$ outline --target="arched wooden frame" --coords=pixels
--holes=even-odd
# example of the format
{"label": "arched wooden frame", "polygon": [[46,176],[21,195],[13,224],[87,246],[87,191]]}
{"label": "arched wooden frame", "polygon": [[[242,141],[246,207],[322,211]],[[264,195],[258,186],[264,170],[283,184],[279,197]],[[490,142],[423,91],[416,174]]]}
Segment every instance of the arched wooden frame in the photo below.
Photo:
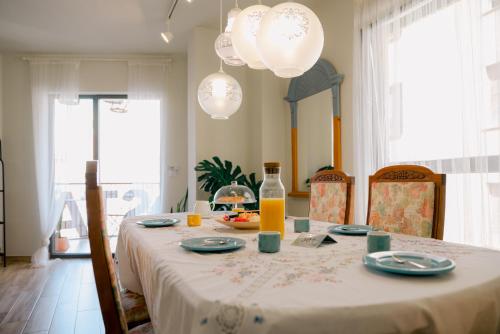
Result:
{"label": "arched wooden frame", "polygon": [[316,94],[328,89],[332,91],[333,115],[332,129],[333,133],[333,159],[332,164],[335,170],[342,170],[341,135],[340,91],[340,85],[345,75],[338,74],[333,65],[325,59],[319,59],[313,67],[302,75],[291,80],[288,91],[288,95],[284,99],[290,104],[291,114],[291,137],[292,159],[292,190],[288,195],[294,197],[308,197],[310,192],[299,191],[298,186],[298,119],[297,115],[298,109],[298,101]]}

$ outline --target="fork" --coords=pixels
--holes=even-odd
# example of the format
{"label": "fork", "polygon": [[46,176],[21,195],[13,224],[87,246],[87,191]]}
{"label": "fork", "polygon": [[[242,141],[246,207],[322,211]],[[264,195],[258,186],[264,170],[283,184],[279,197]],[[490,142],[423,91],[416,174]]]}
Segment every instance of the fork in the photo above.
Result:
{"label": "fork", "polygon": [[399,264],[403,264],[407,263],[412,265],[420,269],[427,269],[428,267],[424,265],[420,264],[416,262],[404,259],[402,259],[393,254],[392,257],[392,258],[395,262]]}
{"label": "fork", "polygon": [[227,242],[226,240],[222,240],[206,239],[203,243],[204,246],[215,245],[222,245],[227,244]]}

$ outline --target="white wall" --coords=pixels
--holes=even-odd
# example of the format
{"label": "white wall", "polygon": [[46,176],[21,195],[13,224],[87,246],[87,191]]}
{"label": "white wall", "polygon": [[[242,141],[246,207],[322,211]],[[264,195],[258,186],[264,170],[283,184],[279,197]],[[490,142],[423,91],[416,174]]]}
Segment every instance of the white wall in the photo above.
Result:
{"label": "white wall", "polygon": [[3,131],[6,190],[7,253],[11,256],[29,256],[40,246],[41,237],[38,233],[38,213],[35,195],[35,178],[31,110],[31,98],[28,65],[17,56],[13,55],[4,55],[3,60]]}
{"label": "white wall", "polygon": [[2,75],[3,61],[2,63],[3,56],[4,55],[0,54],[0,139],[4,138],[2,136],[3,133],[2,130],[3,118],[3,101],[3,84]]}
{"label": "white wall", "polygon": [[[29,256],[39,245],[40,236],[35,232],[38,222],[36,201],[34,193],[35,180],[33,154],[33,145],[31,111],[31,99],[28,64],[15,54],[5,54],[2,60],[3,104],[3,123],[4,159],[6,163],[6,181],[7,191],[6,202],[7,224],[7,250],[9,256]],[[167,198],[167,206],[174,206],[185,191],[187,182],[186,167],[187,163],[186,142],[186,82],[187,64],[185,55],[172,55],[173,60],[167,81],[168,93],[168,139],[172,144],[167,153],[171,164],[179,167],[179,174],[169,178],[171,196]],[[127,89],[128,75],[126,62],[107,62],[85,61],[81,63],[80,85],[82,93],[125,93]]]}
{"label": "white wall", "polygon": [[209,194],[199,190],[195,182],[194,166],[203,159],[211,159],[215,154],[223,160],[230,160],[235,165],[240,165],[244,173],[251,173],[249,154],[252,133],[248,123],[253,111],[248,109],[249,97],[249,87],[247,83],[247,71],[245,67],[234,67],[224,66],[224,71],[235,78],[240,83],[243,93],[243,100],[239,111],[226,120],[214,120],[200,108],[197,98],[197,92],[198,86],[204,78],[210,74],[219,71],[219,62],[214,50],[214,42],[218,34],[216,30],[197,26],[191,33],[188,50],[188,133],[189,161],[188,166],[190,194],[190,203],[196,199],[206,199]]}

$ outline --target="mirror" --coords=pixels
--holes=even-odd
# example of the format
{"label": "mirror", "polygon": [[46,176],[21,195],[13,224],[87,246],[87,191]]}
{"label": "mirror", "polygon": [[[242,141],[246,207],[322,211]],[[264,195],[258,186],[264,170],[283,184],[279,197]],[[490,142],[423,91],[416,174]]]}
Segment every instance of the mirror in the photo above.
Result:
{"label": "mirror", "polygon": [[330,90],[326,90],[306,98],[298,102],[298,109],[297,122],[299,126],[297,128],[297,144],[298,192],[309,192],[309,180],[320,168],[333,165],[333,142],[332,138],[333,132],[333,116],[332,95]]}
{"label": "mirror", "polygon": [[294,197],[309,197],[309,189],[307,181],[318,169],[331,165],[333,169],[342,170],[341,146],[340,85],[344,76],[337,73],[332,64],[321,58],[312,68],[302,75],[291,80],[287,96],[284,99],[290,103],[291,117],[292,190],[288,195]]}

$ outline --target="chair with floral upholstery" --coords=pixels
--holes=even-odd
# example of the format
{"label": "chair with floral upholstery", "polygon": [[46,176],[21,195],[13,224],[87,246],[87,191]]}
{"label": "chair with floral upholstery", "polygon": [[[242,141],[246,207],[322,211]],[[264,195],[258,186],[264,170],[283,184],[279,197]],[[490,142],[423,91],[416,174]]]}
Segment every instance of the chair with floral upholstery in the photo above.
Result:
{"label": "chair with floral upholstery", "polygon": [[146,305],[143,296],[130,292],[121,292],[119,286],[108,238],[106,230],[106,224],[103,207],[104,207],[102,190],[97,181],[97,161],[88,161],[86,167],[86,195],[89,237],[93,270],[102,314],[106,331],[109,334],[152,334],[153,330],[149,318]]}
{"label": "chair with floral upholstery", "polygon": [[367,224],[384,230],[388,232],[399,233],[423,237],[430,237],[442,240],[444,227],[445,194],[446,174],[436,174],[426,167],[410,165],[398,165],[382,168],[369,178],[369,196],[367,220]]}
{"label": "chair with floral upholstery", "polygon": [[341,171],[333,170],[326,170],[316,173],[311,179],[311,186],[310,201],[309,218],[313,220],[324,221],[339,224],[348,224],[352,222],[353,218],[354,177],[350,177]]}

